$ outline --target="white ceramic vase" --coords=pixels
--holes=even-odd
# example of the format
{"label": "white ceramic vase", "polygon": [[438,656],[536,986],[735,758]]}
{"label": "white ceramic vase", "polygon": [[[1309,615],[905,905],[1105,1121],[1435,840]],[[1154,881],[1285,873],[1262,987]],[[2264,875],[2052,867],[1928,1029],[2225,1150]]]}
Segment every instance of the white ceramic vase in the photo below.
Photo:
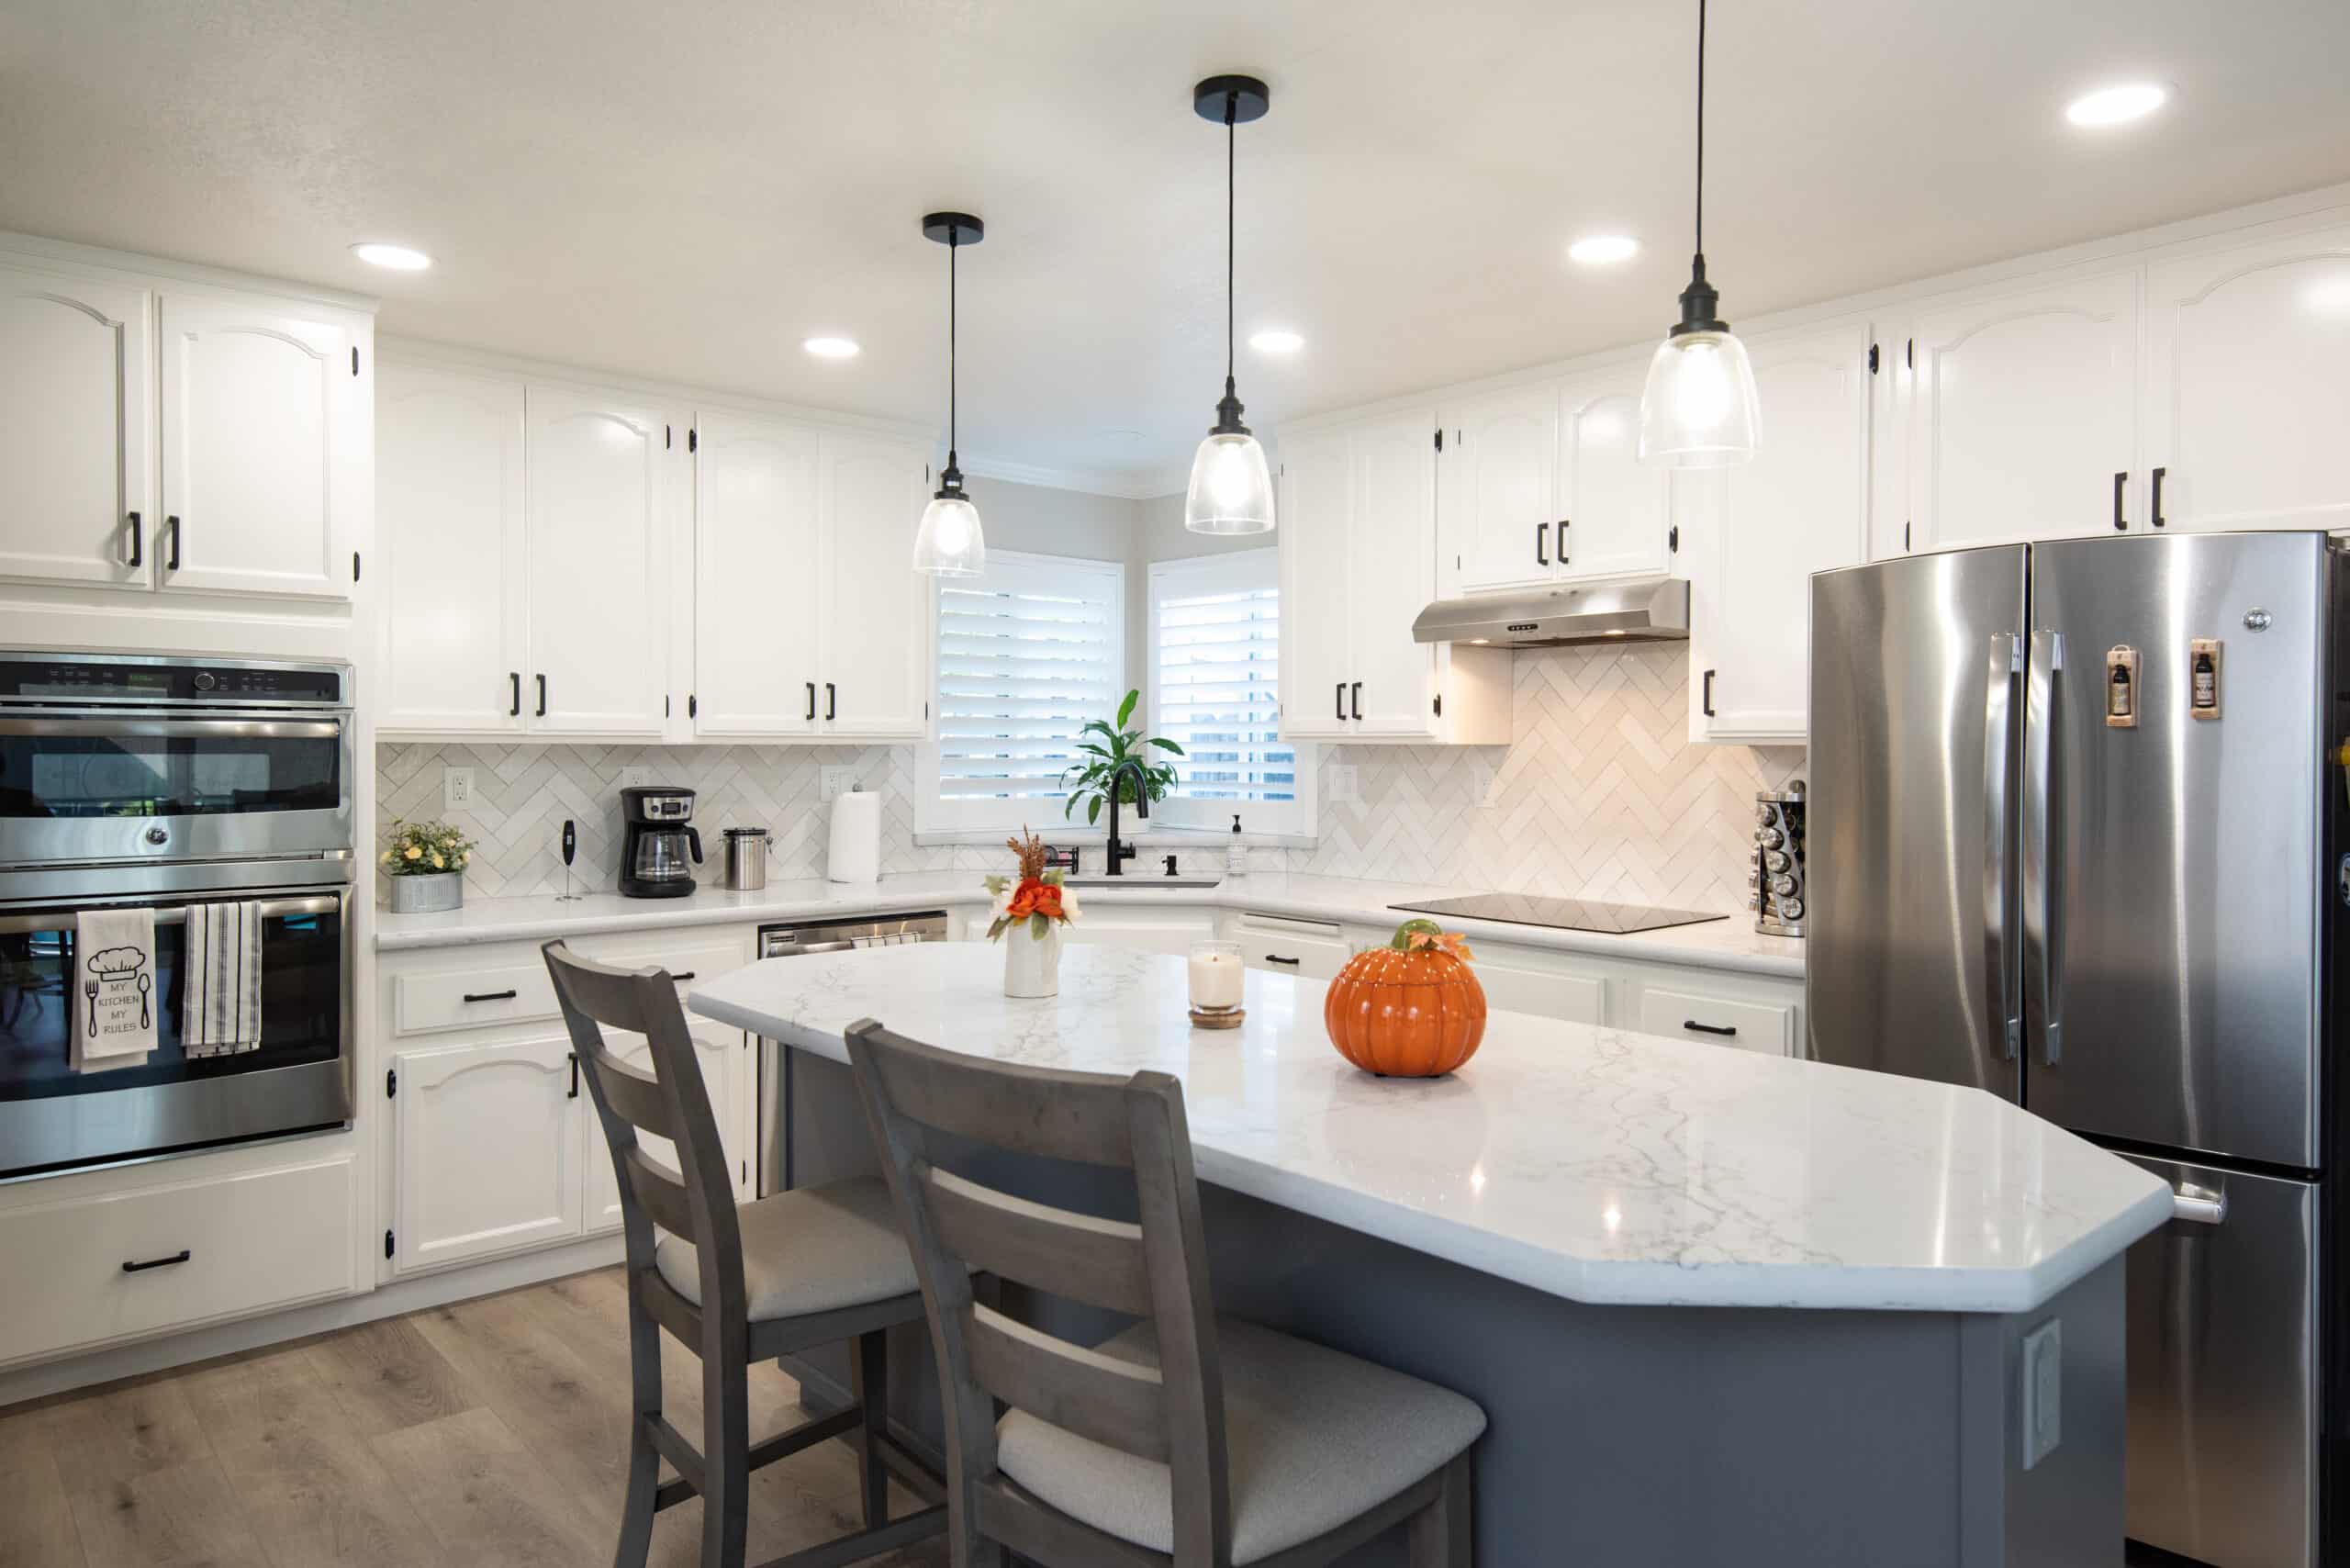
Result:
{"label": "white ceramic vase", "polygon": [[1042,998],[1057,996],[1058,989],[1058,967],[1063,946],[1063,931],[1059,923],[1050,923],[1041,939],[1034,935],[1032,927],[1025,922],[1006,931],[1000,940],[1005,951],[1005,995],[1013,998]]}

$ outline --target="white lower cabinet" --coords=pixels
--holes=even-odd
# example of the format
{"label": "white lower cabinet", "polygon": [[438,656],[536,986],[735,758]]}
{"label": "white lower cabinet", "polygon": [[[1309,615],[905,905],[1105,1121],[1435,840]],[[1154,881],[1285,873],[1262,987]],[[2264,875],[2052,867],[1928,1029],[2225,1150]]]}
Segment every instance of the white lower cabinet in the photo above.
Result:
{"label": "white lower cabinet", "polygon": [[[1210,906],[1113,909],[1096,902],[1085,904],[1083,918],[1066,929],[1065,941],[1073,945],[1114,946],[1137,951],[1179,955],[1186,954],[1192,943],[1213,937],[1216,933],[1215,913]],[[973,934],[984,936],[985,924],[974,923]]]}
{"label": "white lower cabinet", "polygon": [[[136,1188],[22,1204],[0,1212],[0,1365],[349,1294],[359,1286],[354,1221],[353,1154],[346,1148],[286,1166],[219,1174],[175,1175]],[[186,1165],[154,1165],[156,1173],[204,1169],[200,1159]]]}
{"label": "white lower cabinet", "polygon": [[[730,1181],[738,1204],[755,1198],[755,1067],[749,1036],[694,1018],[691,1030],[704,1084],[726,1153]],[[599,1120],[589,1104],[577,1116],[585,1198],[582,1218],[585,1233],[597,1234],[620,1229],[622,1218],[617,1179]],[[641,1036],[608,1032],[606,1042],[625,1065],[652,1073],[650,1042]],[[679,1167],[673,1144],[667,1139],[640,1133],[639,1144],[646,1157],[673,1170]]]}
{"label": "white lower cabinet", "polygon": [[1473,968],[1492,1009],[1529,1014],[1577,1023],[1598,1025],[1606,1022],[1606,980],[1601,973],[1580,970],[1552,955],[1516,952],[1480,941],[1472,946],[1477,956]]}
{"label": "white lower cabinet", "polygon": [[1326,980],[1333,979],[1351,956],[1355,946],[1340,924],[1246,912],[1228,917],[1222,935],[1240,944],[1245,967]]}
{"label": "white lower cabinet", "polygon": [[1722,996],[1711,991],[1674,990],[1658,986],[1640,990],[1632,1027],[1644,1034],[1666,1036],[1774,1055],[1795,1055],[1796,1004]]}

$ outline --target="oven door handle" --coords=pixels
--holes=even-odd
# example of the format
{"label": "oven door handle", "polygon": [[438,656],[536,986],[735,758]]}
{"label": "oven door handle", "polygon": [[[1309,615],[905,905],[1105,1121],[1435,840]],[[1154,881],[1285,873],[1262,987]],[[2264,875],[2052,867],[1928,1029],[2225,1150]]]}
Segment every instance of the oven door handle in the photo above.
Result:
{"label": "oven door handle", "polygon": [[0,735],[168,738],[340,739],[344,728],[339,721],[215,718],[179,720],[112,718],[22,717],[0,717]]}
{"label": "oven door handle", "polygon": [[[257,901],[256,910],[261,918],[331,913],[340,910],[344,895],[337,893]],[[46,913],[0,915],[0,935],[17,935],[54,929],[72,918],[72,910]],[[185,924],[189,908],[185,904],[153,908],[152,914],[156,925]],[[126,907],[118,904],[106,907]]]}

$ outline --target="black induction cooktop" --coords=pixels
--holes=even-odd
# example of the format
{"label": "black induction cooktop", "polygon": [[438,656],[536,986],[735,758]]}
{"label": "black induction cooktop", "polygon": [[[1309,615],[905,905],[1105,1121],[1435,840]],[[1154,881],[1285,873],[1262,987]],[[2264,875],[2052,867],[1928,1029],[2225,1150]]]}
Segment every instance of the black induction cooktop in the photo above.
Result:
{"label": "black induction cooktop", "polygon": [[1400,911],[1589,932],[1628,934],[1727,919],[1728,915],[1695,911],[1511,893],[1483,893],[1390,906]]}

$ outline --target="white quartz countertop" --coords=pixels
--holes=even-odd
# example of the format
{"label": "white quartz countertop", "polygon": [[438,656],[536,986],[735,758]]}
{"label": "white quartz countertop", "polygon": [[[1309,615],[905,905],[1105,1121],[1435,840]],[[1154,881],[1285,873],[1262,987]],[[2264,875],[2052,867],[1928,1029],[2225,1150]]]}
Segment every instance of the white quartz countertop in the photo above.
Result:
{"label": "white quartz countertop", "polygon": [[1990,1312],[2029,1311],[2166,1220],[2170,1192],[2154,1176],[1980,1091],[1502,1012],[1492,1013],[1480,1053],[1452,1077],[1433,1081],[1381,1080],[1350,1067],[1326,1041],[1319,981],[1254,971],[1246,976],[1247,1023],[1233,1032],[1193,1031],[1185,1017],[1187,964],[1180,958],[1078,945],[1065,950],[1058,998],[1016,1002],[1002,995],[1003,954],[991,945],[966,942],[768,960],[696,986],[693,1011],[835,1060],[846,1060],[842,1031],[864,1016],[942,1047],[1007,1062],[1121,1074],[1154,1069],[1181,1079],[1202,1179],[1560,1296],[1588,1303]]}
{"label": "white quartz countertop", "polygon": [[[977,906],[988,902],[979,871],[948,871],[890,876],[869,885],[834,884],[817,878],[782,881],[753,893],[705,889],[681,899],[646,900],[597,892],[565,902],[550,896],[481,900],[441,914],[376,914],[375,946],[386,951],[616,931],[751,922],[790,921]],[[1272,873],[1253,873],[1205,888],[1170,889],[1154,885],[1157,879],[1135,873],[1126,888],[1083,887],[1080,896],[1087,905],[1213,907],[1329,922],[1354,922],[1389,928],[1407,916],[1390,906],[1481,890],[1466,888]],[[1536,947],[1801,979],[1805,970],[1802,940],[1757,934],[1746,914],[1634,935],[1580,932],[1446,917],[1445,925],[1484,939]]]}

